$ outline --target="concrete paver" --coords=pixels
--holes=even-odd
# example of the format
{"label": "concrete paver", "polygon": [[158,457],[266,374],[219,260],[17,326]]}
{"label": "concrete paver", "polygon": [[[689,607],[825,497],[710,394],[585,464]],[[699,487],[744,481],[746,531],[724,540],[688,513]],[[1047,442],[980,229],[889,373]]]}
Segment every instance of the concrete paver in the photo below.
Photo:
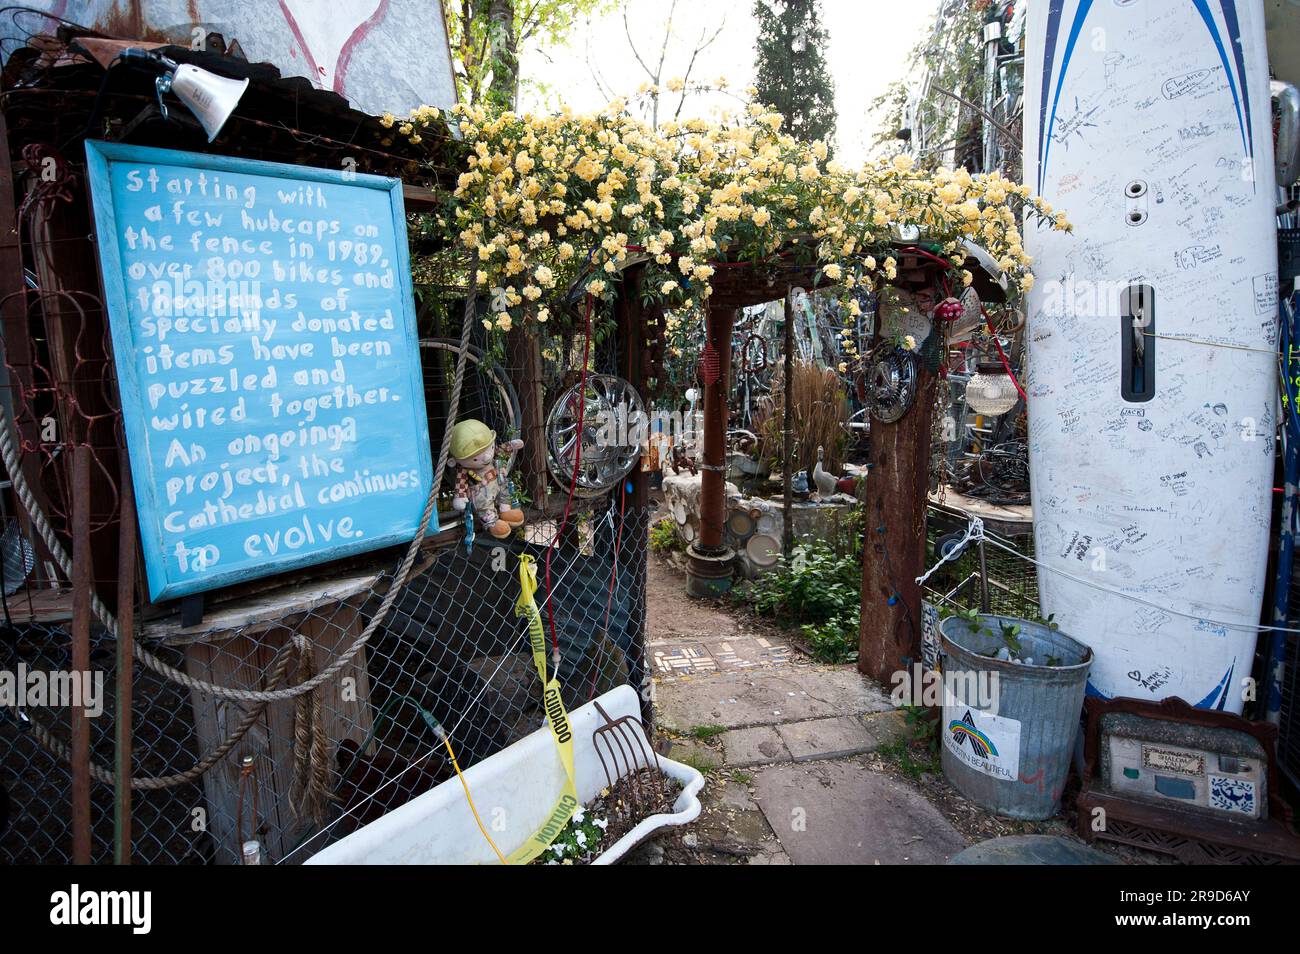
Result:
{"label": "concrete paver", "polygon": [[844,668],[782,667],[761,672],[727,673],[690,679],[678,679],[659,683],[656,688],[657,711],[660,725],[683,732],[700,725],[718,725],[730,728],[758,725],[768,725],[869,712],[881,712],[891,708],[889,700],[879,688],[869,684],[856,670]]}
{"label": "concrete paver", "polygon": [[924,796],[900,782],[872,771],[861,761],[852,759],[838,762],[789,763],[762,768],[755,773],[756,799],[793,864],[942,864],[965,847],[965,839]]}
{"label": "concrete paver", "polygon": [[753,727],[731,730],[721,736],[727,766],[733,768],[773,762],[790,760],[791,754],[776,729],[770,726],[757,726]]}
{"label": "concrete paver", "polygon": [[869,752],[878,747],[879,743],[860,718],[856,716],[842,716],[778,725],[775,730],[794,761],[835,758]]}

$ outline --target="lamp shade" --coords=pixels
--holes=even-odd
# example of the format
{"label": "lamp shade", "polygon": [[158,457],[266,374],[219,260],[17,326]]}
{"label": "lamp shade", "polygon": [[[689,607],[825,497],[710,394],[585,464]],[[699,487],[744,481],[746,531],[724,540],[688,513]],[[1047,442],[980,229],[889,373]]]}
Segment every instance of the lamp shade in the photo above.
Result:
{"label": "lamp shade", "polygon": [[998,416],[1011,410],[1016,404],[1018,393],[1013,382],[1002,366],[982,363],[978,367],[976,373],[966,384],[965,398],[968,408],[977,413],[986,416]]}

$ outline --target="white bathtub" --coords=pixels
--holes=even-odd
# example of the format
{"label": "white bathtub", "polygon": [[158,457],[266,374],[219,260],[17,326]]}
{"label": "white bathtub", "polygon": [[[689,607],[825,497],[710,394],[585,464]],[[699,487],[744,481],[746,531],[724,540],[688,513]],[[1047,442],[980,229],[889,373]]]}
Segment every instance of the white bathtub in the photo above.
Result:
{"label": "white bathtub", "polygon": [[[476,825],[459,780],[454,777],[315,854],[306,864],[458,864],[497,863],[497,858]],[[545,726],[465,771],[465,777],[476,807],[501,851],[509,856],[543,824],[561,789],[565,777],[550,730]],[[698,797],[705,781],[700,773],[693,768],[660,756],[661,769],[683,785],[671,812],[649,816],[593,860],[595,864],[611,864],[653,831],[666,826],[686,824],[698,817],[701,807]],[[592,733],[604,722],[594,703],[588,703],[569,714],[574,738],[575,783],[581,804],[588,805],[608,783],[592,741]],[[613,720],[626,715],[639,716],[638,696],[631,687],[623,685],[596,699]],[[609,750],[602,748],[607,763],[610,759]]]}

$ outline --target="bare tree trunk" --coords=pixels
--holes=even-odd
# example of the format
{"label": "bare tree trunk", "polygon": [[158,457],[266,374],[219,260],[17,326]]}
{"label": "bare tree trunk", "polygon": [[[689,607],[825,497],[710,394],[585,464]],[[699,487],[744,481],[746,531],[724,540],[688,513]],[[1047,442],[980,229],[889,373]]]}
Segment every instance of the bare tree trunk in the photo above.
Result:
{"label": "bare tree trunk", "polygon": [[515,0],[490,0],[488,15],[491,40],[493,77],[489,91],[489,99],[502,109],[514,109],[517,103],[519,82],[519,67],[517,38],[515,30]]}

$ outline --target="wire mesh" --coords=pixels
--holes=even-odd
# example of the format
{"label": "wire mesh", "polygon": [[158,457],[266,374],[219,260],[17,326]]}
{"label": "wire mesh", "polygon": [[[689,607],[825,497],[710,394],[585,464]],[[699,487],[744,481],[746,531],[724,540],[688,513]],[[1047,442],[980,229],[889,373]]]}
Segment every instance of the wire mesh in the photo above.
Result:
{"label": "wire mesh", "polygon": [[[528,644],[526,622],[516,614],[519,556],[531,554],[542,569],[538,602],[549,637],[552,621],[561,659],[558,675],[567,706],[575,707],[622,683],[641,687],[646,678],[638,621],[644,618],[645,513],[611,497],[572,516],[560,541],[556,519],[541,519],[507,542],[480,539],[468,550],[459,540],[427,551],[382,627],[354,665],[306,698],[268,704],[230,755],[196,780],[159,790],[135,792],[132,804],[133,858],[144,863],[235,863],[243,841],[256,837],[270,861],[296,862],[451,777],[451,767],[433,726],[446,728],[464,769],[544,725],[539,681]],[[149,649],[190,674],[231,687],[267,688],[277,657],[294,652],[294,637],[309,636],[314,667],[321,668],[356,637],[378,601],[384,581],[376,581],[347,598],[296,614],[218,631],[143,630]],[[0,714],[0,759],[9,809],[7,826],[0,833],[0,858],[8,864],[70,862],[70,774],[65,761],[42,744],[33,729],[42,727],[67,744],[69,718],[62,706],[31,705]],[[218,700],[135,666],[132,698],[134,776],[145,778],[184,772],[235,728],[258,704]],[[16,618],[3,669],[67,670],[69,635],[66,623],[25,624]],[[114,762],[114,643],[98,634],[91,665],[103,678],[102,714],[92,720],[92,760],[107,769]],[[92,787],[93,851],[96,863],[112,859],[113,788],[99,781]],[[548,545],[552,545],[549,595],[544,579]],[[241,765],[247,754],[255,759],[250,774]]]}
{"label": "wire mesh", "polygon": [[[376,636],[334,680],[293,700],[264,703],[221,698],[135,665],[132,674],[132,776],[168,782],[134,791],[131,807],[133,860],[149,863],[236,863],[245,840],[257,839],[267,860],[296,862],[448,778],[451,768],[434,728],[446,728],[464,769],[544,725],[540,684],[528,646],[525,621],[515,614],[521,555],[532,555],[539,568],[541,613],[561,658],[558,675],[567,705],[576,706],[623,682],[642,690],[646,511],[632,504],[624,481],[614,492],[582,499],[571,509],[532,510],[528,524],[510,540],[498,541],[481,532],[472,546],[464,545],[461,518],[450,506],[452,479],[443,480],[441,531],[432,535]],[[237,611],[216,602],[210,622],[186,630],[174,615],[145,621],[136,636],[149,652],[196,680],[232,689],[263,690],[294,685],[326,667],[355,642],[394,579],[393,562],[333,566],[327,576],[299,581],[290,591]],[[108,362],[74,361],[61,371],[42,365],[50,329],[64,321],[65,340],[82,341],[99,307],[51,310],[37,289],[25,295],[29,326],[45,331],[29,340],[30,365],[8,364],[12,415],[21,433],[39,437],[20,441],[21,473],[33,472],[56,538],[67,547],[74,510],[61,467],[68,445],[60,435],[101,429],[108,446],[91,445],[109,492],[92,508],[94,533],[115,536],[117,495],[104,462],[117,456],[115,403]],[[0,859],[12,863],[71,861],[68,709],[52,701],[0,709],[0,756],[6,817],[0,827]],[[68,671],[71,647],[69,582],[49,562],[40,576],[30,574],[43,542],[13,519],[5,532],[4,565],[16,593],[6,593],[5,671]],[[97,626],[92,632],[92,670],[100,680],[102,712],[91,720],[91,761],[99,768],[92,790],[92,861],[113,859],[116,644]],[[509,367],[481,343],[471,347],[457,418],[479,417],[505,437],[517,433],[521,414]],[[448,418],[460,331],[454,338],[422,338],[425,394],[435,449]],[[582,335],[562,328],[536,345],[555,358],[573,357]],[[544,403],[551,404],[568,384],[562,359],[543,377]],[[592,370],[616,370],[617,347],[596,347]],[[107,396],[89,412],[77,398],[91,382]],[[552,501],[564,502],[563,486],[552,486]],[[50,413],[68,424],[46,429]],[[98,572],[101,591],[113,582]],[[446,315],[464,312],[454,301]]]}
{"label": "wire mesh", "polygon": [[[945,564],[929,578],[923,590],[925,600],[933,605],[957,610],[982,609],[987,595],[987,612],[1032,619],[1040,615],[1036,567],[1028,560],[1034,558],[1033,535],[1004,536],[985,528],[986,535],[1013,549],[1020,557],[993,546],[983,546],[983,568],[980,549],[975,543],[966,546],[960,557]],[[952,520],[947,514],[931,509],[927,523],[927,568],[939,560],[939,541],[965,529],[964,524]]]}

